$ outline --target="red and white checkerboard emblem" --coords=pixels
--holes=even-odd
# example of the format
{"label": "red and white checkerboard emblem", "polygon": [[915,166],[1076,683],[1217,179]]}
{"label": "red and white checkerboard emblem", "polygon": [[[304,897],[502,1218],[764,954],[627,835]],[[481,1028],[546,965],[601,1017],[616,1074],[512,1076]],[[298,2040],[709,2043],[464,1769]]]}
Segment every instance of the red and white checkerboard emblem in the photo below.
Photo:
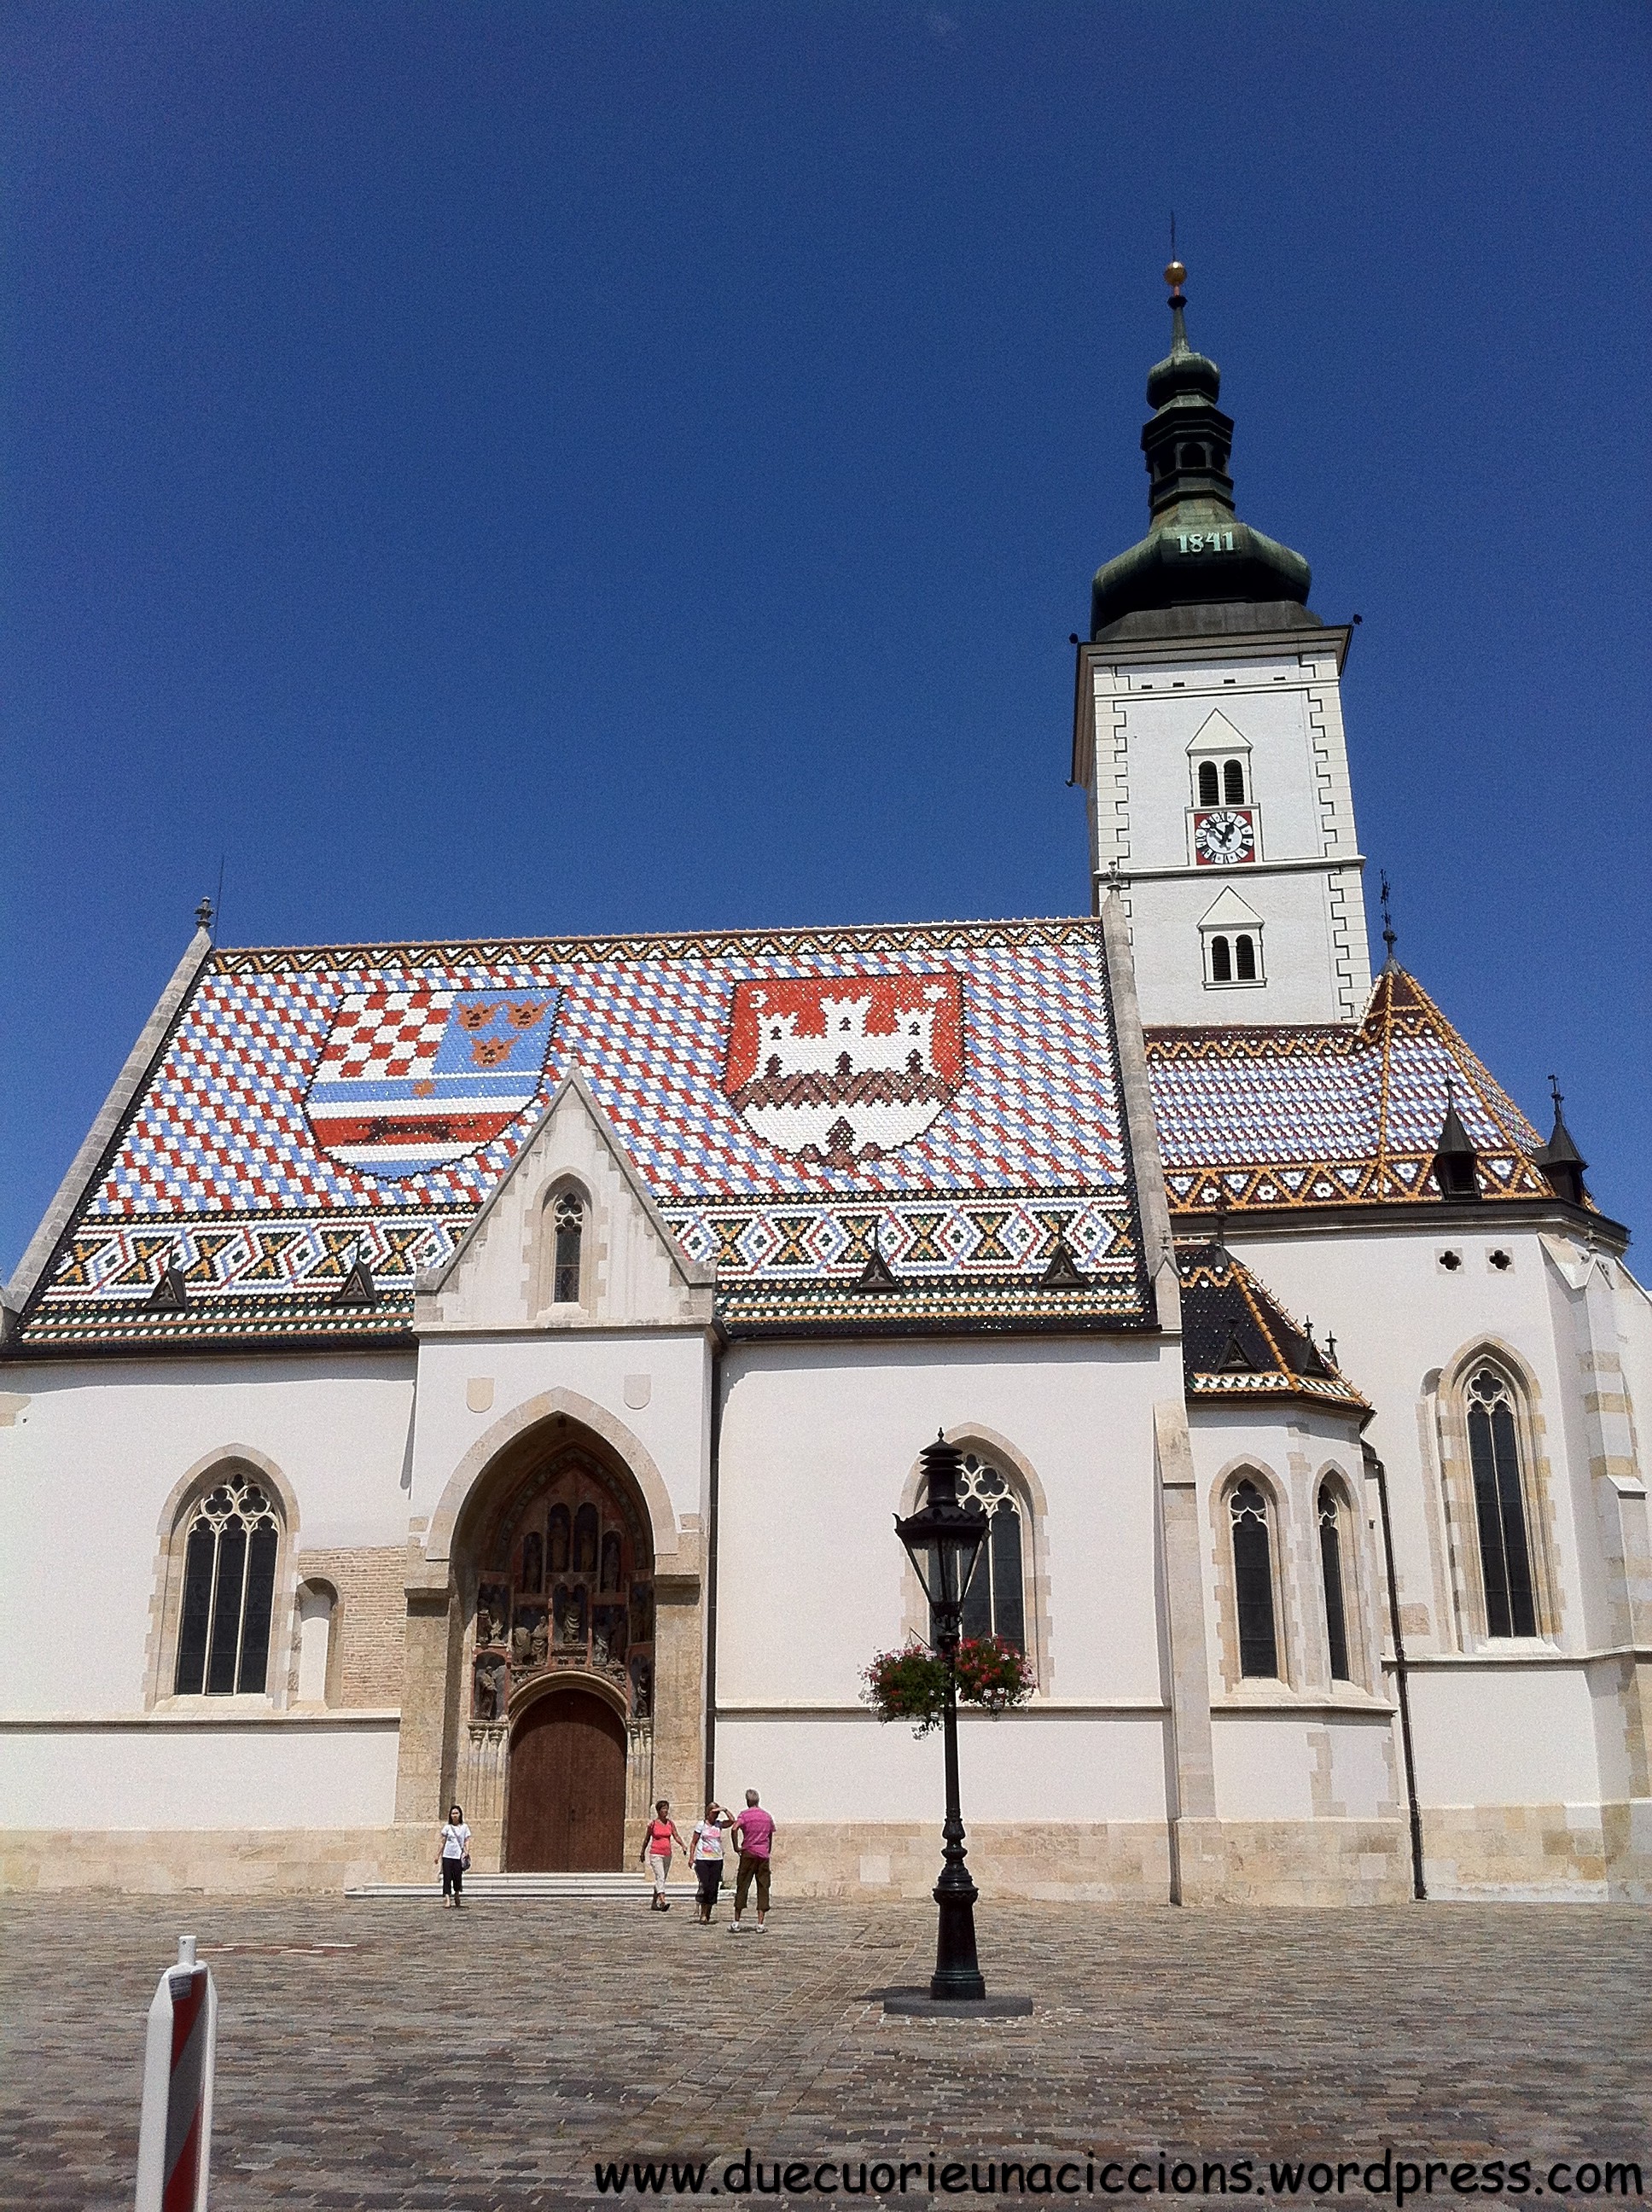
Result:
{"label": "red and white checkerboard emblem", "polygon": [[538,1091],[559,999],[558,989],[493,989],[380,985],[346,994],[339,1006],[306,1099],[306,1111],[320,1148],[347,1165],[381,1176],[401,1177],[444,1165],[494,1139],[531,1102]]}
{"label": "red and white checkerboard emblem", "polygon": [[890,1152],[925,1132],[957,1095],[963,1080],[963,1014],[961,981],[952,971],[892,975],[842,975],[738,983],[732,1012],[724,1089],[750,1128],[782,1152],[841,1164]]}

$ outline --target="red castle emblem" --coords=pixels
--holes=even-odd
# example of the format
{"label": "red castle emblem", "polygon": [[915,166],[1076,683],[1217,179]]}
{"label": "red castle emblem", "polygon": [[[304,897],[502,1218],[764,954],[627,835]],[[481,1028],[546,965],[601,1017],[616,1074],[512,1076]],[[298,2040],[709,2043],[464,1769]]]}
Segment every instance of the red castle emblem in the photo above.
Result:
{"label": "red castle emblem", "polygon": [[957,974],[944,972],[744,981],[735,987],[724,1090],[754,1133],[786,1154],[838,1165],[880,1157],[920,1136],[958,1092],[963,1075],[962,988]]}

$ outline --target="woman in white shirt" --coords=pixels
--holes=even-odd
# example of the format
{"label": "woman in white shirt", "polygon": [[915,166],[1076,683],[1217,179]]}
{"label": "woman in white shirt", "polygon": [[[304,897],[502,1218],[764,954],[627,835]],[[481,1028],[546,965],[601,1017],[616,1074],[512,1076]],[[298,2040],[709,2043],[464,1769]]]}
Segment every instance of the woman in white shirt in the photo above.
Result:
{"label": "woman in white shirt", "polygon": [[448,1819],[440,1830],[440,1841],[437,1857],[442,1875],[442,1905],[462,1908],[462,1877],[470,1863],[468,1850],[471,1832],[465,1821],[463,1808],[455,1802],[450,1808]]}
{"label": "woman in white shirt", "polygon": [[729,1825],[732,1816],[722,1810],[715,1801],[709,1801],[702,1819],[691,1831],[689,1850],[692,1866],[699,1887],[698,1915],[701,1924],[708,1924],[720,1887],[724,1855],[722,1830]]}

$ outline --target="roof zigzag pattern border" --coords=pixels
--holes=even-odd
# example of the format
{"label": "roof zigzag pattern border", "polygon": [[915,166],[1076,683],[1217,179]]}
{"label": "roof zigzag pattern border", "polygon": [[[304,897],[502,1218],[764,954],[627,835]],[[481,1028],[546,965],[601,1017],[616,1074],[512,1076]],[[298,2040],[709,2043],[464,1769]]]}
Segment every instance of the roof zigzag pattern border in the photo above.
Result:
{"label": "roof zigzag pattern border", "polygon": [[1278,1209],[1439,1201],[1430,1171],[1450,1075],[1477,1151],[1483,1194],[1488,1197],[1552,1199],[1551,1186],[1531,1158],[1540,1145],[1537,1133],[1414,977],[1392,964],[1381,974],[1357,1029],[1148,1030],[1147,1049],[1172,1211],[1182,1214],[1222,1207]]}

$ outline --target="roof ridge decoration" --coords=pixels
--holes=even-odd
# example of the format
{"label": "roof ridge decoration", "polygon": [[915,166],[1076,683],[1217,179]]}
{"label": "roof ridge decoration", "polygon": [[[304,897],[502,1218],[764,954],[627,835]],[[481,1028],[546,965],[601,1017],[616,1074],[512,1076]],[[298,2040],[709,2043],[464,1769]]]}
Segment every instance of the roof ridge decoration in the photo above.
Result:
{"label": "roof ridge decoration", "polygon": [[1357,1026],[1149,1030],[1146,1038],[1172,1208],[1181,1214],[1208,1210],[1222,1192],[1234,1208],[1281,1208],[1439,1201],[1431,1172],[1450,1085],[1476,1156],[1484,1197],[1549,1199],[1553,1194],[1540,1168],[1538,1133],[1414,976],[1394,962],[1379,973]]}
{"label": "roof ridge decoration", "polygon": [[[716,1316],[730,1334],[1144,1328],[1155,1325],[1102,921],[1085,918],[852,928],[212,954],[199,972],[59,1241],[52,1272],[25,1311],[17,1349],[336,1340],[410,1343],[419,1279],[445,1268],[568,1081],[588,1091],[662,1228],[702,1283],[714,1275]],[[187,1286],[183,1310],[156,1311],[147,1301],[162,1265],[177,1265]],[[874,1231],[893,1287],[863,1285]],[[1043,1279],[1062,1241],[1072,1265]]]}

